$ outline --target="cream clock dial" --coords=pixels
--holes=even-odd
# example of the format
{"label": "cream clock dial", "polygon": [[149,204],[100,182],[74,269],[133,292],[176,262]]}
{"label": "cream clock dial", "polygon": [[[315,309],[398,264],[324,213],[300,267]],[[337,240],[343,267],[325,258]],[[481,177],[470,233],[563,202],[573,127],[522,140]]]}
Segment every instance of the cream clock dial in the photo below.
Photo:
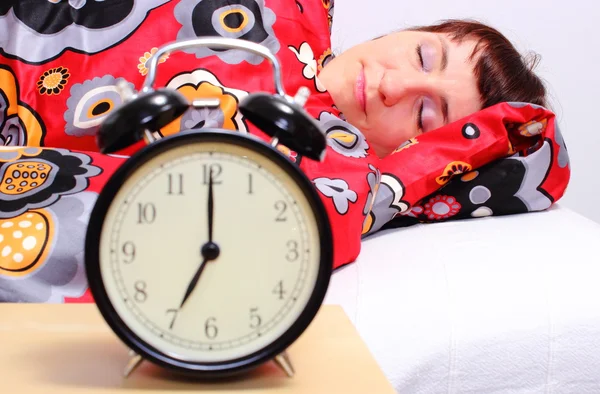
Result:
{"label": "cream clock dial", "polygon": [[181,133],[148,147],[115,174],[101,195],[93,213],[87,240],[88,276],[94,278],[90,285],[103,315],[123,340],[138,352],[163,365],[202,371],[213,371],[241,369],[282,352],[307,326],[322,302],[330,274],[331,252],[322,248],[329,241],[325,213],[314,190],[292,163],[266,144],[248,137],[241,139],[233,133],[203,131],[198,133]]}

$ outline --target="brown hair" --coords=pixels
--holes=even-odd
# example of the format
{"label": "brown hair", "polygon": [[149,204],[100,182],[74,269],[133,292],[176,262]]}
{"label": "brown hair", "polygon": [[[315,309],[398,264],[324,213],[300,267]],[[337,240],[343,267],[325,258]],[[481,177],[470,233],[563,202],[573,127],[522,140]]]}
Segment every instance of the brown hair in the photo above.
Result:
{"label": "brown hair", "polygon": [[515,48],[507,38],[495,29],[476,21],[468,20],[446,20],[438,24],[411,28],[407,30],[449,34],[451,38],[459,42],[465,39],[473,39],[477,42],[471,58],[481,53],[474,67],[474,74],[478,81],[478,88],[485,108],[501,102],[512,101],[527,102],[547,107],[545,85],[533,71],[540,57],[535,56],[531,61],[527,61]]}

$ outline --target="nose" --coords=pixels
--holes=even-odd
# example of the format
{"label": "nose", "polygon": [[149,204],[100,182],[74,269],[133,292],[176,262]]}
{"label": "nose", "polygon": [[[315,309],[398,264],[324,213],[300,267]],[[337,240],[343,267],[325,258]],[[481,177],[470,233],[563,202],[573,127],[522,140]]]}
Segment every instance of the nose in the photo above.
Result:
{"label": "nose", "polygon": [[387,70],[384,74],[379,85],[379,92],[386,106],[392,106],[405,98],[417,95],[430,95],[434,92],[436,84],[432,77],[424,74],[409,74],[405,72],[400,72],[396,70]]}

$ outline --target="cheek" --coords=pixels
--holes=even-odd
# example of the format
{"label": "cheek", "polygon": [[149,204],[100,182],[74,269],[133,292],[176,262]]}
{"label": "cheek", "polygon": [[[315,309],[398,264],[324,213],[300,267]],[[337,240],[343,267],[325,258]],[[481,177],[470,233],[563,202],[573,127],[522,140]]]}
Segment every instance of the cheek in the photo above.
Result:
{"label": "cheek", "polygon": [[379,148],[379,150],[385,150],[387,155],[407,140],[416,136],[416,128],[412,126],[410,117],[401,114],[397,112],[390,111],[390,113],[380,115],[375,118],[370,120],[367,131],[364,133],[368,142]]}

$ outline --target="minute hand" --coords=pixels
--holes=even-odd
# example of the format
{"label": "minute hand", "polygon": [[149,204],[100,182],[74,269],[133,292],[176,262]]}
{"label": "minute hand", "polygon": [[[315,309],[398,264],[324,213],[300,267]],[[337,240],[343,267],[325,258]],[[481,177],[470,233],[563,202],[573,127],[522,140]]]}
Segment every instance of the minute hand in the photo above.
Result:
{"label": "minute hand", "polygon": [[208,189],[209,187],[208,198],[208,242],[211,243],[213,242],[213,226],[214,206],[213,185],[212,166],[209,171],[209,184]]}

